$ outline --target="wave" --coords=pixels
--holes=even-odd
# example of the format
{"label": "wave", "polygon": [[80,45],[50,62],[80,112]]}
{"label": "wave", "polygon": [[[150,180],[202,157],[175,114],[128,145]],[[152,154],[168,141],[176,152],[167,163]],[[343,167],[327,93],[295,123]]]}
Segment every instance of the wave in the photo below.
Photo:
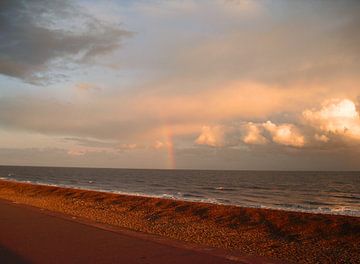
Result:
{"label": "wave", "polygon": [[207,190],[214,191],[212,190],[221,191],[228,191],[230,192],[237,191],[239,190],[235,188],[225,187],[220,186],[218,187],[211,187],[205,186],[207,187],[201,187],[199,188],[203,190]]}
{"label": "wave", "polygon": [[189,193],[184,193],[186,194],[182,194],[182,197],[187,198],[193,198],[191,197],[196,198],[206,198],[202,195],[193,194]]}
{"label": "wave", "polygon": [[331,197],[342,198],[354,200],[360,200],[360,197],[353,196],[341,195],[334,195]]}
{"label": "wave", "polygon": [[[267,195],[254,194],[254,192],[244,193],[240,195],[235,195],[233,191],[237,189],[223,186],[213,187],[205,187],[201,188],[204,192],[193,191],[191,192],[183,192],[175,189],[169,192],[165,190],[161,193],[142,192],[127,190],[122,190],[109,185],[103,186],[99,180],[89,181],[82,183],[78,182],[78,184],[54,183],[36,180],[23,180],[5,177],[0,177],[0,179],[9,181],[22,182],[33,184],[38,184],[57,187],[74,188],[72,189],[88,190],[126,195],[137,196],[154,197],[170,199],[192,201],[216,204],[232,205],[242,207],[261,208],[290,211],[309,212],[314,213],[347,215],[360,217],[360,208],[356,202],[353,206],[349,206],[332,204],[311,200],[307,200],[295,203],[288,203],[274,202],[285,198],[283,197],[275,196],[270,193],[266,193]],[[359,199],[358,197],[344,196],[348,199]],[[161,188],[155,191],[160,192]],[[232,194],[228,194],[227,192],[232,192]],[[252,199],[250,200],[245,198],[247,197]],[[208,192],[210,191],[218,191],[216,192]]]}
{"label": "wave", "polygon": [[330,205],[329,203],[316,201],[306,200],[302,202],[305,204],[319,206],[325,206]]}

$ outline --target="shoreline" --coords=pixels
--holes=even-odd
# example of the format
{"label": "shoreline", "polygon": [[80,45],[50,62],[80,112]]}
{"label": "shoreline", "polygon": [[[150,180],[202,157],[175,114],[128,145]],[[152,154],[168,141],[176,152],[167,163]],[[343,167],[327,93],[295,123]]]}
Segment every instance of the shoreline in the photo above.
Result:
{"label": "shoreline", "polygon": [[342,262],[352,263],[360,260],[360,254],[357,250],[360,246],[360,218],[353,216],[319,214],[258,208],[247,208],[236,206],[195,202],[171,199],[128,195],[79,189],[75,189],[10,181],[0,180],[0,198],[96,222],[173,239],[216,248],[241,251],[248,255],[261,256],[299,263],[311,263],[318,262],[327,263]]}
{"label": "shoreline", "polygon": [[136,193],[117,191],[111,191],[95,189],[89,189],[80,187],[63,185],[59,185],[47,183],[36,183],[29,181],[21,181],[14,179],[9,179],[4,177],[0,177],[0,181],[29,184],[31,185],[42,186],[54,187],[75,190],[84,191],[88,191],[107,194],[124,195],[124,196],[139,197],[162,199],[176,201],[181,201],[195,203],[214,205],[226,206],[242,208],[249,209],[272,210],[276,211],[295,212],[309,214],[329,215],[355,217],[360,218],[360,212],[356,211],[357,212],[352,211],[349,213],[342,213],[345,211],[338,210],[334,211],[330,210],[326,210],[322,211],[316,210],[297,209],[289,207],[277,207],[255,206],[245,206],[236,204],[226,203],[222,203],[217,201],[203,200],[198,200],[183,198],[178,197],[165,194],[163,195],[154,195],[143,193]]}

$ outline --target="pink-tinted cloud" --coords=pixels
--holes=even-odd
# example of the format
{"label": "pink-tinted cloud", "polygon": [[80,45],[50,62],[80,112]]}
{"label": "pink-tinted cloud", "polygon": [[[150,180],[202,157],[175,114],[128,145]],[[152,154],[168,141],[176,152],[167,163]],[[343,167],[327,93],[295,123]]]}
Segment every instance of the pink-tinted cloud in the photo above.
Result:
{"label": "pink-tinted cloud", "polygon": [[314,136],[315,140],[325,143],[327,143],[330,139],[329,137],[323,134],[315,134]]}
{"label": "pink-tinted cloud", "polygon": [[303,116],[306,122],[317,130],[318,130],[328,135],[337,135],[351,140],[360,140],[360,116],[356,108],[356,104],[352,101],[348,99],[335,99],[324,102],[319,109],[306,110],[303,112]]}
{"label": "pink-tinted cloud", "polygon": [[71,156],[82,156],[86,154],[87,152],[86,150],[80,149],[71,149],[69,150],[68,150],[67,154]]}
{"label": "pink-tinted cloud", "polygon": [[207,145],[213,147],[220,147],[224,145],[225,140],[224,135],[225,137],[225,128],[222,126],[211,126],[213,127],[208,126],[204,126],[203,125],[201,134],[198,137],[195,142],[199,145]]}
{"label": "pink-tinted cloud", "polygon": [[137,149],[142,147],[135,143],[124,143],[126,144],[122,144],[120,147],[121,150],[132,150]]}
{"label": "pink-tinted cloud", "polygon": [[303,147],[305,144],[305,137],[295,125],[291,124],[281,124],[277,125],[270,121],[265,122],[267,123],[257,123],[249,122],[244,125],[232,126],[219,125],[213,126],[203,126],[202,130],[195,142],[200,145],[206,145],[214,147],[227,147],[240,145],[242,139],[242,142],[248,145],[265,145],[271,141],[277,144],[286,146],[297,147]]}
{"label": "pink-tinted cloud", "polygon": [[246,133],[243,137],[243,142],[247,144],[265,144],[269,141],[263,136],[261,128],[259,125],[260,124],[255,124],[251,122],[249,122],[244,126],[245,132]]}
{"label": "pink-tinted cloud", "polygon": [[305,139],[304,137],[294,125],[290,124],[285,124],[277,125],[271,122],[272,121],[267,121],[267,122],[263,124],[264,128],[268,131],[269,131],[272,136],[272,140],[276,143],[283,145],[295,147],[303,147],[305,144]]}
{"label": "pink-tinted cloud", "polygon": [[157,140],[151,145],[151,148],[158,150],[163,149],[167,149],[173,145],[169,142],[167,141],[163,141]]}
{"label": "pink-tinted cloud", "polygon": [[78,90],[83,91],[96,90],[100,90],[102,89],[98,86],[94,84],[90,83],[79,83],[75,85],[75,88]]}

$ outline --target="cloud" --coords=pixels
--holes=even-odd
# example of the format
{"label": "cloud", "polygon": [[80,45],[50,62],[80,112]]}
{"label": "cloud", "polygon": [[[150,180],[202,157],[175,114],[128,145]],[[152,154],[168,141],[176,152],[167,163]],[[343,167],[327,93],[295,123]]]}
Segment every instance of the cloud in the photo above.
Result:
{"label": "cloud", "polygon": [[[203,89],[194,87],[194,90],[190,93],[179,91],[171,85],[177,85],[177,83],[165,85],[161,83],[156,91],[147,92],[144,88],[142,95],[137,98],[137,107],[140,111],[169,120],[193,120],[205,122],[219,122],[230,119],[239,119],[268,118],[275,113],[301,111],[312,102],[320,101],[326,88],[322,86],[318,85],[308,90],[304,90],[302,85],[294,85],[291,90],[284,86],[269,85],[264,83],[246,81],[226,81],[212,84]],[[187,86],[187,84],[180,81],[179,86]],[[294,98],[293,93],[301,95]],[[148,84],[148,88],[151,90],[152,86]]]}
{"label": "cloud", "polygon": [[199,145],[205,145],[213,147],[219,147],[224,146],[225,142],[225,137],[224,139],[225,133],[225,128],[222,126],[204,126],[202,127],[202,131],[201,133],[196,140],[195,143]]}
{"label": "cloud", "polygon": [[79,83],[75,85],[75,88],[80,91],[85,91],[96,90],[100,90],[102,89],[98,86],[94,84],[88,83]]}
{"label": "cloud", "polygon": [[[256,105],[256,109],[252,112],[251,103],[256,102],[256,98],[250,98],[248,102],[241,96],[247,96],[247,89],[241,86],[237,90],[224,90],[224,94],[218,97],[218,105],[216,105],[215,94],[204,94],[202,101],[197,101],[196,94],[183,101],[174,97],[161,97],[155,102],[152,97],[148,98],[146,94],[141,97],[129,97],[125,100],[117,95],[110,98],[98,94],[72,101],[63,101],[46,98],[18,97],[14,98],[4,97],[0,98],[0,122],[3,128],[21,131],[34,132],[50,136],[57,136],[76,139],[74,143],[92,146],[115,148],[125,143],[134,142],[143,146],[152,146],[157,139],[165,145],[166,138],[170,132],[175,141],[180,140],[176,147],[189,146],[194,142],[198,145],[206,145],[214,147],[229,147],[245,145],[257,145],[262,148],[271,147],[269,143],[273,142],[279,145],[298,147],[321,147],[326,145],[327,149],[344,146],[340,141],[334,142],[335,136],[345,138],[352,141],[359,139],[359,116],[353,101],[331,100],[326,102],[318,109],[294,107],[285,95],[267,115],[257,114],[263,110],[257,108],[264,99],[262,95]],[[227,97],[231,98],[227,107],[221,101]],[[282,103],[288,112],[283,115]],[[152,149],[162,147],[159,143],[154,145]],[[241,89],[246,90],[245,94],[241,94]],[[268,99],[274,103],[269,94]],[[236,91],[240,93],[236,99]],[[213,102],[208,98],[214,98]]]}
{"label": "cloud", "polygon": [[235,147],[239,145],[240,141],[240,126],[233,124],[235,125],[220,125],[202,126],[200,135],[196,138],[195,143],[198,145],[204,145],[212,147],[224,148],[231,147]]}
{"label": "cloud", "polygon": [[[204,5],[200,12],[189,18],[192,23],[197,25],[204,32],[197,32],[198,36],[186,41],[179,39],[179,46],[174,45],[175,53],[172,49],[166,62],[161,61],[161,65],[172,69],[171,77],[191,81],[197,85],[209,81],[217,81],[227,79],[244,79],[277,84],[288,84],[299,81],[308,82],[327,82],[341,78],[345,80],[352,78],[359,79],[359,70],[358,66],[360,39],[356,29],[360,27],[359,15],[360,5],[357,1],[348,1],[346,5],[331,1],[316,1],[296,3],[291,3],[284,1],[269,2],[265,1],[256,2],[256,6],[260,6],[261,12],[248,16],[246,12],[235,15],[229,15],[228,9],[234,10],[233,5],[213,5],[213,0],[209,3]],[[212,5],[217,7],[217,12],[210,12]],[[192,89],[188,86],[182,85],[180,89]],[[211,29],[204,27],[202,23],[206,23]]]}
{"label": "cloud", "polygon": [[[276,144],[300,148],[305,145],[305,138],[294,124],[275,124],[268,120],[266,123],[258,123],[248,122],[244,124],[236,125],[225,125],[203,126],[200,134],[195,141],[196,144],[201,145],[205,145],[213,147],[232,147],[241,145],[241,141],[248,145],[265,145],[272,140]],[[270,133],[270,137],[268,138],[267,132]]]}
{"label": "cloud", "polygon": [[98,148],[116,148],[116,145],[118,145],[118,142],[114,141],[107,141],[89,138],[83,137],[66,137],[68,138],[63,138],[62,142],[69,142],[74,143],[78,145],[83,147]]}
{"label": "cloud", "polygon": [[263,124],[264,128],[268,131],[269,131],[272,136],[272,140],[276,143],[283,145],[295,147],[302,147],[305,145],[305,141],[304,137],[293,124],[285,124],[277,125],[271,122],[272,121],[267,121],[267,122]]}
{"label": "cloud", "polygon": [[317,130],[327,134],[324,136],[328,137],[332,135],[336,135],[341,136],[348,139],[356,140],[360,140],[360,117],[359,113],[356,108],[356,104],[352,101],[348,99],[333,99],[327,101],[323,103],[320,109],[308,109],[303,112],[303,117],[307,123],[313,127]]}
{"label": "cloud", "polygon": [[82,156],[86,154],[87,152],[86,150],[78,149],[71,149],[69,150],[68,150],[67,154],[71,156]]}
{"label": "cloud", "polygon": [[151,145],[151,149],[152,148],[157,150],[166,148],[166,149],[173,146],[174,145],[167,141],[166,142],[158,140],[157,140]]}
{"label": "cloud", "polygon": [[328,136],[324,135],[315,134],[314,139],[315,137],[315,140],[325,143],[326,143],[330,140]]}
{"label": "cloud", "polygon": [[56,75],[53,70],[60,64],[64,67],[68,62],[77,63],[85,63],[99,56],[110,52],[119,47],[122,39],[131,34],[117,26],[106,23],[86,13],[78,6],[67,0],[63,1],[58,0],[52,1],[41,0],[27,1],[16,1],[6,0],[1,2],[0,7],[0,72],[1,74],[21,79],[27,82],[38,83]]}
{"label": "cloud", "polygon": [[[147,149],[137,152],[133,151],[125,152],[118,151],[114,152],[104,151],[96,151],[79,149],[77,152],[75,148],[71,149],[57,148],[24,148],[20,149],[14,148],[0,148],[0,164],[5,165],[17,165],[40,166],[68,166],[85,167],[130,168],[164,168],[164,153],[160,152],[151,152]],[[80,154],[75,156],[70,154]]]}
{"label": "cloud", "polygon": [[[227,125],[203,126],[202,130],[196,141],[197,144],[218,147],[238,146],[242,143],[249,145],[261,145],[265,148],[272,148],[267,143],[272,142],[278,145],[289,146],[299,148],[307,147],[314,149],[321,149],[329,151],[337,148],[348,147],[350,145],[335,139],[335,137],[346,139],[348,144],[360,141],[360,115],[356,107],[356,103],[348,99],[331,99],[323,102],[320,108],[308,109],[301,111],[302,117],[295,118],[299,115],[293,115],[295,124],[269,121],[263,123],[259,122],[244,122],[239,119],[240,125]],[[238,141],[231,140],[237,137],[242,139]]]}
{"label": "cloud", "polygon": [[120,148],[119,146],[120,150],[133,150],[141,148],[142,148],[144,147],[135,143],[123,143],[125,144],[121,144]]}
{"label": "cloud", "polygon": [[[198,132],[204,124],[219,124],[231,120],[250,119],[267,117],[280,111],[293,111],[302,110],[299,105],[303,104],[290,98],[292,92],[278,88],[255,83],[241,82],[236,82],[210,89],[205,93],[201,90],[190,94],[177,94],[149,93],[143,90],[137,94],[132,92],[110,93],[88,93],[84,96],[74,97],[68,100],[51,98],[42,94],[27,96],[8,97],[4,96],[0,98],[0,121],[3,126],[20,130],[33,131],[45,134],[62,135],[68,137],[84,137],[104,140],[111,139],[122,139],[128,142],[132,142],[133,138],[141,134],[145,137],[152,137],[151,140],[162,139],[164,127],[170,127],[174,136],[191,135]],[[306,93],[303,98],[309,98]]]}
{"label": "cloud", "polygon": [[248,122],[248,123],[244,125],[245,134],[242,139],[244,143],[249,144],[253,144],[258,145],[265,144],[268,142],[267,140],[262,134],[261,126],[258,125],[260,124],[255,124],[251,122]]}

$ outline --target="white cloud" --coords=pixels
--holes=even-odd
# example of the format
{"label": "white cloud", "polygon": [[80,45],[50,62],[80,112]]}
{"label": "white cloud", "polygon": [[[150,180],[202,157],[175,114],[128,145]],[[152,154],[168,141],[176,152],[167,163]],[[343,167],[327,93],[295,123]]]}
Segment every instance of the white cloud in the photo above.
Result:
{"label": "white cloud", "polygon": [[164,149],[167,149],[173,147],[173,143],[169,142],[171,141],[166,141],[156,140],[151,146],[151,148],[158,150],[166,148]]}
{"label": "white cloud", "polygon": [[258,124],[255,124],[251,122],[248,122],[244,127],[246,133],[243,137],[242,139],[244,143],[249,144],[265,144],[267,143],[267,139],[262,135],[262,132]]}
{"label": "white cloud", "polygon": [[305,139],[304,137],[293,124],[285,124],[277,125],[271,122],[272,121],[267,121],[267,122],[263,124],[264,128],[270,133],[274,142],[283,145],[297,147],[301,147],[305,145]]}
{"label": "white cloud", "polygon": [[202,145],[206,145],[214,147],[220,147],[224,145],[224,140],[225,130],[223,126],[215,126],[209,127],[211,126],[202,126],[202,131],[198,138],[195,140],[196,144]]}
{"label": "white cloud", "polygon": [[325,133],[339,135],[345,137],[349,139],[353,139],[360,140],[360,116],[357,111],[356,106],[354,102],[348,99],[333,99],[322,104],[322,107],[318,110],[314,109],[310,110],[309,109],[304,111],[303,114],[305,121],[316,129]]}
{"label": "white cloud", "polygon": [[[265,123],[255,123],[249,122],[240,127],[228,126],[203,126],[201,133],[195,142],[200,145],[206,145],[214,147],[235,146],[240,144],[239,138],[239,134],[244,134],[241,138],[245,144],[254,144],[263,145],[271,140],[276,143],[281,145],[297,147],[301,147],[305,145],[305,139],[304,137],[296,126],[292,124],[282,124],[278,125],[271,122],[270,120]],[[270,133],[271,139],[266,138],[266,131]]]}
{"label": "white cloud", "polygon": [[327,136],[322,134],[323,135],[315,134],[314,139],[315,137],[315,140],[326,143],[331,139]]}

